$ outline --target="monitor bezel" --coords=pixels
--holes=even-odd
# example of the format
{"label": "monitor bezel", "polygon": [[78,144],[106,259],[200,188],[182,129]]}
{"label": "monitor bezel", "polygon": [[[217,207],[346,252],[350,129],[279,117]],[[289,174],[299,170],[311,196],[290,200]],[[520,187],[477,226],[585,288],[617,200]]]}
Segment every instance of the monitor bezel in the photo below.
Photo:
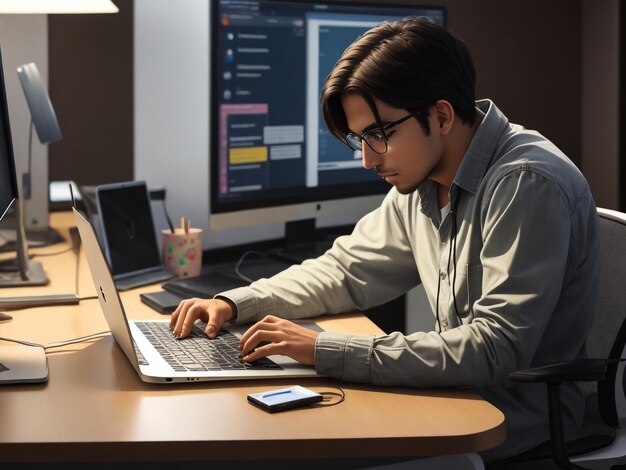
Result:
{"label": "monitor bezel", "polygon": [[0,208],[0,221],[4,217],[9,210],[15,203],[19,196],[17,178],[17,172],[14,155],[11,129],[9,119],[8,100],[6,88],[6,84],[4,78],[4,70],[2,53],[0,48],[0,87],[1,85],[0,94],[2,95],[0,99],[2,108],[0,110],[3,114],[4,118],[4,122],[2,127],[7,153],[7,158],[10,172],[9,177],[13,199],[5,208]]}
{"label": "monitor bezel", "polygon": [[[371,210],[379,204],[382,198],[392,187],[384,181],[362,182],[347,186],[337,185],[319,186],[311,188],[287,188],[276,191],[287,194],[283,196],[270,196],[265,193],[261,199],[237,201],[233,200],[225,201],[219,199],[219,119],[217,67],[217,57],[218,29],[216,23],[218,16],[219,1],[211,2],[210,17],[210,50],[209,73],[210,78],[209,97],[210,122],[209,137],[209,193],[210,225],[212,229],[232,228],[260,223],[286,222],[320,216],[327,212],[332,213],[349,209],[355,206],[361,206],[364,212]],[[369,5],[373,7],[398,8],[413,10],[436,10],[442,12],[444,28],[447,24],[447,9],[443,6],[419,5],[400,3],[396,2],[382,5],[378,3],[361,1],[357,2],[326,0],[322,1],[308,0],[297,1],[291,0],[270,0],[277,3],[329,4],[341,6],[356,6]],[[236,221],[245,213],[255,214],[260,220],[242,224]],[[333,203],[337,206],[331,210],[326,203]],[[283,213],[275,213],[278,208]]]}

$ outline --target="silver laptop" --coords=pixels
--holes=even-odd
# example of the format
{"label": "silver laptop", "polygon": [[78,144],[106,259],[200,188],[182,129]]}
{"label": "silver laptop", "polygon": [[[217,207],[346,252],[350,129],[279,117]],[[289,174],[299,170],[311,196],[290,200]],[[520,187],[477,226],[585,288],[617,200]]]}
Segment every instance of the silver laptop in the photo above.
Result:
{"label": "silver laptop", "polygon": [[160,246],[156,236],[147,186],[143,181],[128,182],[100,185],[96,187],[96,200],[102,232],[102,240],[105,252],[118,289],[125,290],[170,279],[174,276],[165,269],[161,261]]}
{"label": "silver laptop", "polygon": [[[169,330],[169,320],[139,321],[128,321],[120,296],[91,224],[74,208],[74,214],[91,273],[99,299],[100,305],[113,336],[142,380],[146,382],[157,383],[274,378],[307,377],[319,376],[312,366],[305,366],[285,356],[273,356],[251,364],[242,362],[239,352],[239,340],[247,327],[225,327],[216,339],[209,339],[203,332],[204,325],[198,324],[188,338],[177,340]],[[321,331],[317,326],[311,323],[305,326]]]}

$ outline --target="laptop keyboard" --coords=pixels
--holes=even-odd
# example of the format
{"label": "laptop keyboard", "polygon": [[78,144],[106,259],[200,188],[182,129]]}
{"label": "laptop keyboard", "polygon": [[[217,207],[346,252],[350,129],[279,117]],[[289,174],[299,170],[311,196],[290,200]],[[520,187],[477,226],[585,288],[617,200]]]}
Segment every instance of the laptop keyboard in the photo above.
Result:
{"label": "laptop keyboard", "polygon": [[195,325],[189,335],[183,339],[176,339],[171,331],[167,322],[134,322],[167,363],[177,372],[197,371],[195,372],[213,371],[254,370],[283,369],[270,359],[264,358],[251,363],[244,362],[240,353],[239,340],[235,335],[222,329],[214,339],[209,339],[201,328]]}
{"label": "laptop keyboard", "polygon": [[137,345],[135,340],[133,338],[133,343],[135,352],[138,360],[139,365],[141,365],[148,366],[149,364],[141,352]]}

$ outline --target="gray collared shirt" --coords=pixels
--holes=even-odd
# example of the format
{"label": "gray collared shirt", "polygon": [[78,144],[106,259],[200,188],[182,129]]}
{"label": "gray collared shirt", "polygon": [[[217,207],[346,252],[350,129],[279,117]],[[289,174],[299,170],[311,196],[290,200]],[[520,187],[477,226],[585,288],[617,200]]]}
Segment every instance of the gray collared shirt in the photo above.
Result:
{"label": "gray collared shirt", "polygon": [[[427,179],[412,194],[402,195],[392,188],[380,207],[360,220],[351,235],[338,238],[332,248],[321,257],[290,268],[275,276],[223,294],[238,305],[237,323],[253,322],[271,314],[290,319],[360,310],[392,300],[422,282],[433,312],[438,312],[437,330],[404,335],[398,332],[374,337],[323,332],[318,336],[315,352],[315,367],[320,373],[352,382],[423,387],[471,387],[505,413],[508,438],[506,444],[484,454],[487,461],[513,455],[530,448],[548,438],[546,393],[543,385],[511,383],[509,373],[544,363],[585,357],[585,340],[592,324],[598,288],[600,263],[597,213],[588,184],[580,172],[560,150],[541,135],[511,123],[490,100],[476,102],[485,115],[461,163],[450,191],[451,211],[441,220],[435,183]],[[578,429],[585,410],[582,394],[574,384],[563,386],[564,414],[567,429]],[[408,315],[432,314],[416,311]]]}

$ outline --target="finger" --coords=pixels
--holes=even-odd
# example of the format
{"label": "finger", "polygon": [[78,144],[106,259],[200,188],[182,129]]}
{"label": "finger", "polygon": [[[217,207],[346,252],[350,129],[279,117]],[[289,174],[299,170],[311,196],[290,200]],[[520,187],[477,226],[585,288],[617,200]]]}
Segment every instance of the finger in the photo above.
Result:
{"label": "finger", "polygon": [[185,300],[182,300],[177,307],[173,313],[172,313],[169,325],[170,329],[173,330],[176,325],[177,320],[183,308],[183,303],[184,305]]}
{"label": "finger", "polygon": [[178,320],[177,325],[174,331],[174,335],[178,338],[183,338],[188,335],[197,319],[202,315],[203,310],[202,306],[199,302],[199,299],[190,299],[186,304]]}
{"label": "finger", "polygon": [[221,329],[222,323],[218,320],[217,315],[213,314],[212,316],[209,312],[209,321],[205,329],[205,333],[206,333],[208,337],[212,339],[215,338],[219,330]]}
{"label": "finger", "polygon": [[248,362],[253,362],[266,357],[274,355],[284,355],[286,352],[286,346],[287,346],[285,342],[273,342],[261,347],[256,348],[256,349],[243,357],[243,361]]}
{"label": "finger", "polygon": [[178,314],[176,316],[176,321],[172,330],[175,337],[179,336],[189,308],[190,308],[193,303],[193,299],[184,299],[179,305],[177,309]]}
{"label": "finger", "polygon": [[249,328],[242,336],[240,340],[240,347],[242,347],[250,338],[254,333],[260,330],[275,330],[279,328],[277,322],[267,321],[268,316],[262,320],[256,323]]}
{"label": "finger", "polygon": [[205,322],[209,319],[208,308],[204,303],[200,302],[195,302],[187,311],[186,318],[182,326],[181,333],[181,337],[186,337],[191,331],[195,323],[199,319]]}
{"label": "finger", "polygon": [[254,333],[243,345],[241,348],[242,355],[246,355],[250,353],[262,343],[265,342],[278,342],[284,339],[284,335],[281,331],[259,330]]}

